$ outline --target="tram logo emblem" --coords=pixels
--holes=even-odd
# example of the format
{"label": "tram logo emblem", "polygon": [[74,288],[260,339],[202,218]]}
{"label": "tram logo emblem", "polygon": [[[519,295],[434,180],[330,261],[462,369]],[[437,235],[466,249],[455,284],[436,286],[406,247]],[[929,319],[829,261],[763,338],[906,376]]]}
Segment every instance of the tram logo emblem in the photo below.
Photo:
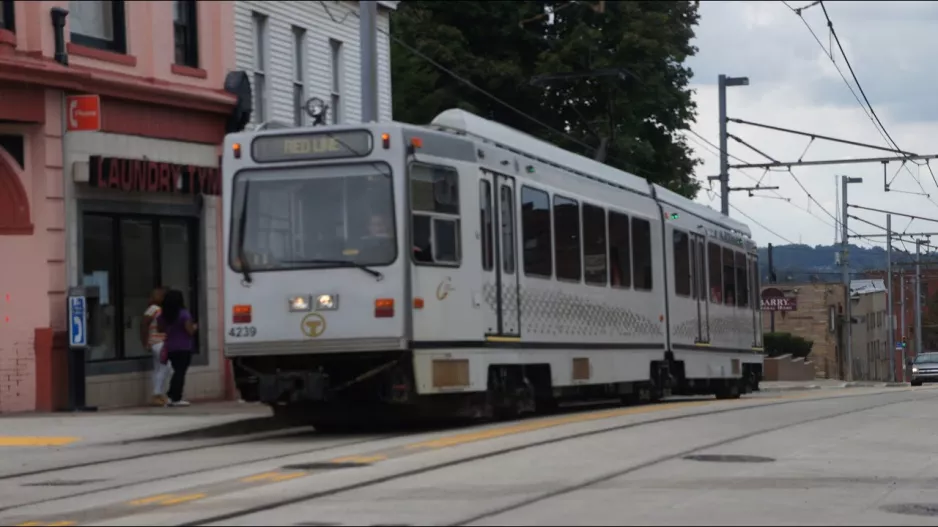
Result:
{"label": "tram logo emblem", "polygon": [[311,338],[315,338],[321,336],[324,332],[326,328],[326,321],[319,313],[311,313],[302,318],[301,329],[304,335]]}
{"label": "tram logo emblem", "polygon": [[441,281],[436,290],[436,296],[439,301],[443,300],[447,297],[450,292],[454,290],[451,281],[451,277],[447,277],[442,281]]}

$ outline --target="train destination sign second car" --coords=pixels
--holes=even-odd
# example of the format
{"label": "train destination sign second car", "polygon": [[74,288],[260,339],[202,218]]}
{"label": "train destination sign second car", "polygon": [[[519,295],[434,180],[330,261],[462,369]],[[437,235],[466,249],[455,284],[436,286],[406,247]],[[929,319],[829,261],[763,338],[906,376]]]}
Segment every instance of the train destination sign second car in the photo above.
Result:
{"label": "train destination sign second car", "polygon": [[360,157],[370,154],[372,147],[372,136],[370,132],[362,130],[352,130],[327,133],[313,133],[282,135],[276,135],[257,137],[252,143],[252,156],[256,162],[276,162],[303,161],[352,157]]}

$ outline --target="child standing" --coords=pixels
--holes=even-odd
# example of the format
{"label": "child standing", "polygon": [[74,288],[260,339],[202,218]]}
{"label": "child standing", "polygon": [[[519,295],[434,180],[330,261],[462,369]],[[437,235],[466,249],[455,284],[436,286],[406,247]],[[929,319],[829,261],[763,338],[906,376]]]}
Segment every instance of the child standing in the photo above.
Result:
{"label": "child standing", "polygon": [[164,296],[164,288],[158,287],[151,292],[148,306],[145,312],[140,326],[141,334],[141,341],[145,349],[150,350],[153,355],[153,403],[159,405],[165,405],[168,400],[164,393],[165,379],[168,372],[169,366],[161,362],[160,357],[165,338],[164,334],[159,331],[157,319],[161,312],[161,306]]}

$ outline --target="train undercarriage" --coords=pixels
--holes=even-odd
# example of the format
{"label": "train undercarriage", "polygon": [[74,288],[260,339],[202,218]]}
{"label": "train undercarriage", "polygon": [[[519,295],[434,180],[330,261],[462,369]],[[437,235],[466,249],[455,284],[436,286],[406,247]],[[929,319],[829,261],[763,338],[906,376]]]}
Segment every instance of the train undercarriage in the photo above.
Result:
{"label": "train undercarriage", "polygon": [[572,404],[619,401],[623,404],[644,404],[656,402],[668,397],[714,395],[719,399],[733,399],[758,390],[762,375],[762,364],[742,364],[742,377],[733,379],[686,379],[682,362],[673,360],[669,352],[662,360],[650,363],[648,381],[557,387],[552,386],[550,364],[519,364],[489,365],[488,389],[484,392],[420,395],[416,392],[411,352],[396,352],[238,357],[233,360],[236,385],[244,401],[264,403],[272,407],[275,416],[295,424],[309,424],[321,431],[339,431],[395,425],[400,423],[511,419],[536,414],[547,414]]}

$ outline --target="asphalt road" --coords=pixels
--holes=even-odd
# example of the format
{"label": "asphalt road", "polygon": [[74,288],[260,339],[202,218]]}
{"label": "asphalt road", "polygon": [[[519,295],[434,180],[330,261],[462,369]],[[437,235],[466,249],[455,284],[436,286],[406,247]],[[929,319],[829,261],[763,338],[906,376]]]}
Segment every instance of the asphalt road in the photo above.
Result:
{"label": "asphalt road", "polygon": [[595,410],[465,428],[379,436],[321,436],[307,431],[237,444],[186,450],[187,439],[163,440],[179,446],[177,451],[0,479],[0,525],[476,525],[621,525],[625,524],[704,525],[835,525],[934,524],[938,519],[938,441],[938,388],[864,388],[794,392],[729,401],[702,400]]}

